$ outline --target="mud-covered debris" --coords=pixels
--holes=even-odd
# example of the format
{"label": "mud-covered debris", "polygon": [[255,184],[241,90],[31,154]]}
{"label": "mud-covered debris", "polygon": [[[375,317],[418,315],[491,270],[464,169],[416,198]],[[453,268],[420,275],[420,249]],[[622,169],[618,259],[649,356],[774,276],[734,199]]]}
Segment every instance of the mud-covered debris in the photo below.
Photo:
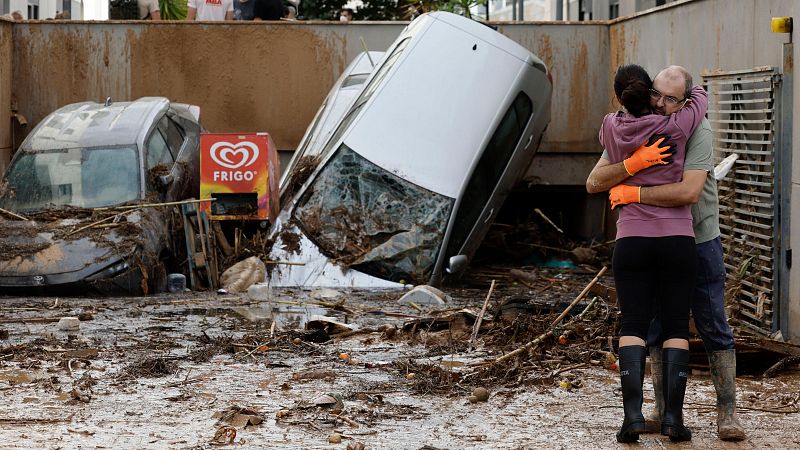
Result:
{"label": "mud-covered debris", "polygon": [[465,327],[470,328],[476,319],[476,314],[470,310],[465,309],[439,317],[428,317],[405,322],[402,327],[403,331],[412,333],[422,331],[432,332],[452,329],[454,327],[461,328]]}
{"label": "mud-covered debris", "polygon": [[389,324],[383,324],[378,327],[378,331],[382,332],[382,336],[386,339],[391,339],[395,337],[397,333],[397,327],[393,325]]}
{"label": "mud-covered debris", "polygon": [[228,445],[233,443],[237,435],[237,431],[235,427],[227,425],[223,425],[217,429],[214,436],[209,443],[212,445]]}
{"label": "mud-covered debris", "polygon": [[284,190],[284,194],[281,199],[281,204],[286,204],[291,198],[300,186],[302,186],[308,178],[314,171],[320,162],[320,155],[305,155],[300,158],[291,173],[285,188]]}
{"label": "mud-covered debris", "polygon": [[264,281],[266,276],[266,267],[262,261],[256,256],[252,256],[233,265],[224,271],[220,277],[220,282],[223,288],[229,292],[236,293],[246,292],[251,285]]}
{"label": "mud-covered debris", "polygon": [[312,316],[310,320],[306,324],[306,330],[324,330],[327,335],[332,336],[337,334],[346,333],[354,330],[353,326],[337,321],[332,318],[321,316]]}
{"label": "mud-covered debris", "polygon": [[570,251],[578,264],[590,264],[594,263],[597,257],[597,252],[589,247],[578,247]]}
{"label": "mud-covered debris", "polygon": [[328,438],[328,442],[332,444],[338,444],[342,442],[342,437],[341,435],[337,433],[332,433]]}
{"label": "mud-covered debris", "polygon": [[80,328],[80,321],[78,317],[62,317],[57,324],[57,328],[62,331],[78,331]]}
{"label": "mud-covered debris", "polygon": [[489,392],[486,388],[482,387],[477,387],[473,390],[472,394],[476,399],[477,401],[482,402],[488,401],[489,397]]}
{"label": "mud-covered debris", "polygon": [[336,377],[336,373],[331,370],[305,370],[307,371],[297,372],[292,375],[292,380],[309,380],[328,379],[332,379]]}
{"label": "mud-covered debris", "polygon": [[0,329],[0,340],[5,340],[9,338],[9,331],[5,329]]}
{"label": "mud-covered debris", "polygon": [[347,444],[347,450],[365,450],[365,446],[363,443],[359,442],[352,442]]}
{"label": "mud-covered debris", "polygon": [[172,361],[165,358],[157,357],[146,357],[126,367],[125,373],[128,377],[135,378],[143,377],[154,378],[172,375],[177,371],[177,365]]}
{"label": "mud-covered debris", "polygon": [[327,393],[315,397],[308,401],[304,401],[297,406],[301,409],[306,409],[316,407],[325,409],[329,409],[332,411],[341,411],[344,407],[342,395],[337,393]]}
{"label": "mud-covered debris", "polygon": [[300,245],[301,237],[298,233],[294,232],[289,228],[282,230],[280,235],[281,241],[283,245],[283,249],[289,253],[300,254],[301,247]]}
{"label": "mud-covered debris", "polygon": [[222,411],[218,411],[211,416],[217,420],[217,425],[224,423],[226,423],[237,429],[243,429],[249,425],[258,425],[262,423],[264,419],[264,415],[259,410],[248,407],[242,407],[235,405],[233,405]]}
{"label": "mud-covered debris", "polygon": [[81,378],[75,380],[70,394],[73,399],[87,404],[91,399],[93,394],[92,387],[96,384],[96,380],[88,373],[84,373]]}
{"label": "mud-covered debris", "polygon": [[446,394],[454,392],[454,389],[463,391],[464,387],[458,385],[462,378],[461,374],[448,368],[442,368],[439,364],[419,363],[412,360],[396,360],[389,369],[393,369],[410,381],[410,384],[413,391],[420,394]]}
{"label": "mud-covered debris", "polygon": [[320,329],[304,330],[292,330],[290,334],[293,339],[300,339],[301,342],[318,343],[323,343],[327,342],[331,340],[330,335],[324,329],[318,328]]}
{"label": "mud-covered debris", "polygon": [[512,269],[509,271],[509,275],[512,280],[518,281],[528,287],[533,287],[538,280],[537,276],[529,272],[518,269]]}
{"label": "mud-covered debris", "polygon": [[419,305],[426,305],[441,306],[452,302],[452,298],[440,290],[428,285],[421,285],[415,287],[410,291],[402,296],[398,301],[399,304],[406,305],[414,304]]}

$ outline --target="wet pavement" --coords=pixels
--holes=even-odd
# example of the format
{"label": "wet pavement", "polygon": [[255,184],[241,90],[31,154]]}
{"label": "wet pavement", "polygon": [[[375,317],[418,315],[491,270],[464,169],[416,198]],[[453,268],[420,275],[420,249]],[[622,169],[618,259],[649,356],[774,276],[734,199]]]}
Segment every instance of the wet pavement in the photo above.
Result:
{"label": "wet pavement", "polygon": [[[499,383],[486,379],[489,402],[469,402],[472,387],[483,382],[467,375],[477,362],[485,361],[495,350],[478,344],[474,351],[457,341],[443,346],[435,333],[413,336],[401,326],[416,317],[427,317],[434,307],[399,306],[400,291],[366,293],[274,290],[268,300],[251,300],[244,295],[182,294],[116,299],[40,298],[1,298],[0,330],[9,335],[0,341],[0,448],[327,448],[357,448],[358,442],[372,449],[543,448],[618,448],[613,435],[621,421],[621,399],[616,392],[617,373],[592,364],[565,371],[561,376]],[[713,386],[705,373],[695,373],[690,377],[685,415],[694,436],[692,443],[673,444],[663,436],[642,435],[641,447],[726,448],[799,448],[797,429],[800,374],[786,370],[774,379],[739,378],[739,415],[750,436],[745,443],[723,443],[716,438]],[[485,291],[459,291],[447,309],[480,309]],[[320,316],[344,326],[325,343],[316,342],[315,333],[298,331],[306,326],[331,327]],[[219,416],[238,408],[264,418],[261,424],[244,426],[241,417],[220,421]],[[82,314],[84,319],[78,332],[61,331],[54,319]],[[215,434],[226,432],[225,425],[236,428],[227,445],[212,445]],[[423,370],[437,372],[442,385],[422,384]],[[648,380],[645,408],[651,408],[652,396]],[[567,374],[575,387],[567,389],[560,383]],[[340,434],[342,443],[329,443],[332,434]],[[451,330],[456,341],[464,340]]]}

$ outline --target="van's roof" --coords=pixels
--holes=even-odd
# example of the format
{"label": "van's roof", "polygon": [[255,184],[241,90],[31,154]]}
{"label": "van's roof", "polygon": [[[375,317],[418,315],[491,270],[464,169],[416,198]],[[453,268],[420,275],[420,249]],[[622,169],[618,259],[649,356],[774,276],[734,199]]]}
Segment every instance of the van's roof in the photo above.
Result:
{"label": "van's roof", "polygon": [[163,97],[146,97],[130,102],[112,102],[108,107],[101,103],[91,102],[74,103],[60,108],[46,117],[25,140],[20,148],[24,151],[55,150],[69,148],[107,146],[136,145],[158,115],[162,114],[169,106],[169,101]]}
{"label": "van's roof", "polygon": [[[345,144],[373,163],[426,189],[455,198],[466,181],[473,163],[491,134],[495,123],[521,89],[518,82],[525,70],[538,70],[525,61],[532,56],[527,50],[491,29],[468,19],[448,13],[435,13],[421,16],[410,25],[387,52],[386,62],[400,41],[411,39],[391,70],[344,137]],[[377,78],[379,67],[366,84]]]}

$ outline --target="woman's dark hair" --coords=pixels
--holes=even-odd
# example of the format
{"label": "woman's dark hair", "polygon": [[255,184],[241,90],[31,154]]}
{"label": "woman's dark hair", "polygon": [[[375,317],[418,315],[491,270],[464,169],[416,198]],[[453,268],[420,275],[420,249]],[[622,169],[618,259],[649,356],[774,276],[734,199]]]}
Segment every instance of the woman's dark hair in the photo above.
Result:
{"label": "woman's dark hair", "polygon": [[646,70],[640,66],[635,64],[622,65],[617,69],[614,80],[614,89],[616,96],[629,113],[637,117],[642,116],[650,112],[650,90],[652,86],[652,82]]}

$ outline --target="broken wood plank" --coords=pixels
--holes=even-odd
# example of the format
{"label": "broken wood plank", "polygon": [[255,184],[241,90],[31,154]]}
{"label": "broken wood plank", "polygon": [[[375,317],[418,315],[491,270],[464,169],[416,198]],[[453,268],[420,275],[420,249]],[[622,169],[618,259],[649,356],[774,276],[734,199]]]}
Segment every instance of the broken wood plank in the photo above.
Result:
{"label": "broken wood plank", "polygon": [[26,221],[30,221],[30,219],[15,213],[2,208],[0,208],[0,212],[18,219]]}
{"label": "broken wood plank", "polygon": [[489,290],[484,302],[481,310],[474,325],[471,336],[469,340],[469,344],[470,350],[476,338],[490,299],[493,292],[496,284],[496,280],[492,280]]}
{"label": "broken wood plank", "polygon": [[211,201],[215,201],[217,198],[208,198],[204,199],[195,199],[180,201],[169,202],[127,205],[118,206],[110,207],[105,207],[93,208],[93,210],[98,211],[141,208],[152,207],[170,206],[197,203]]}
{"label": "broken wood plank", "polygon": [[791,365],[795,364],[800,363],[800,356],[789,356],[782,359],[773,365],[764,372],[763,377],[767,377],[769,378],[774,377],[777,373]]}
{"label": "broken wood plank", "polygon": [[573,301],[549,326],[550,330],[542,334],[535,339],[527,343],[521,347],[507,354],[497,358],[491,364],[495,364],[511,358],[524,352],[527,351],[540,343],[546,338],[553,335],[553,328],[560,323],[569,312],[589,291],[593,285],[597,283],[602,275],[607,271],[607,267],[605,265],[595,277],[581,292]]}

